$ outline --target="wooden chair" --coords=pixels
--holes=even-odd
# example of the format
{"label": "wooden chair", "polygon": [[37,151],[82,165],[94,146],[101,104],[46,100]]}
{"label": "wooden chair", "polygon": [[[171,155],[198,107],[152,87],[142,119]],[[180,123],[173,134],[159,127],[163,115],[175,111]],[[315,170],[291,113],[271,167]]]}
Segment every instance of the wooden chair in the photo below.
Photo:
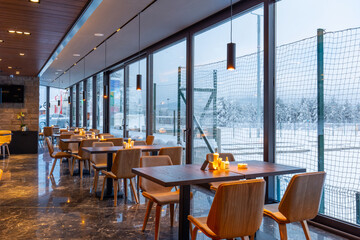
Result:
{"label": "wooden chair", "polygon": [[[60,152],[54,153],[54,149],[52,143],[49,138],[49,137],[44,138],[46,139],[47,147],[48,145],[49,154],[54,160],[49,176],[51,176],[53,175],[53,171],[55,167],[58,158],[60,161],[60,166],[61,168],[62,158],[68,158],[68,159],[73,157],[73,155],[69,153],[65,152]],[[70,169],[70,164],[69,166],[69,171]]]}
{"label": "wooden chair", "polygon": [[105,139],[112,138],[116,137],[115,136],[109,133],[102,133],[104,134],[99,134],[99,138],[103,137]]}
{"label": "wooden chair", "polygon": [[138,140],[140,141],[134,141],[134,146],[142,146],[147,145],[146,142],[147,141]]}
{"label": "wooden chair", "polygon": [[83,139],[81,142],[78,153],[78,155],[74,155],[74,160],[72,164],[72,168],[71,175],[73,172],[75,163],[75,159],[79,160],[80,162],[80,176],[81,180],[83,178],[83,174],[84,162],[87,161],[89,165],[89,172],[90,170],[90,155],[89,153],[82,150],[83,147],[92,147],[92,144],[99,141],[99,139]]}
{"label": "wooden chair", "polygon": [[117,151],[117,152],[110,172],[103,170],[102,169],[102,173],[106,176],[104,178],[101,196],[101,200],[103,200],[104,189],[107,178],[112,178],[114,187],[114,206],[117,206],[117,202],[118,182],[119,179],[123,179],[124,185],[125,199],[127,199],[127,179],[129,179],[131,187],[137,205],[139,202],[137,194],[135,190],[135,186],[133,180],[136,175],[132,172],[132,168],[138,168],[140,165],[140,159],[141,149],[125,149]]}
{"label": "wooden chair", "polygon": [[146,139],[146,145],[153,145],[154,140],[154,136],[152,135],[148,135]]}
{"label": "wooden chair", "polygon": [[[69,143],[68,146],[69,150],[70,148],[71,153],[76,154],[78,154],[79,150],[78,147],[79,149],[79,144],[77,143]],[[71,139],[83,139],[84,137],[85,136],[77,135],[72,134],[70,138]]]}
{"label": "wooden chair", "polygon": [[[3,156],[4,159],[6,154],[5,147],[6,149],[9,157],[10,155],[10,153],[8,145],[9,145],[12,139],[11,131],[9,130],[0,130],[0,145]],[[9,135],[5,135],[1,136],[1,134],[7,134]]]}
{"label": "wooden chair", "polygon": [[306,173],[294,175],[290,181],[280,203],[265,205],[263,213],[276,221],[279,226],[280,236],[281,240],[287,240],[287,234],[286,223],[300,222],[307,240],[311,239],[308,227],[306,220],[313,219],[318,214],[321,196],[323,191],[323,188],[326,172],[315,172],[311,173]]}
{"label": "wooden chair", "polygon": [[71,150],[69,146],[69,143],[65,143],[60,140],[65,139],[70,139],[72,135],[72,134],[67,132],[65,133],[60,134],[59,140],[60,138],[59,145],[59,149],[63,152],[71,152]]}
{"label": "wooden chair", "polygon": [[45,137],[51,138],[51,139],[53,143],[53,136],[52,138],[53,132],[53,127],[44,127],[43,130],[43,134],[45,138],[47,138]]}
{"label": "wooden chair", "polygon": [[178,147],[171,147],[161,148],[159,152],[159,155],[167,155],[169,156],[171,160],[173,165],[181,165],[182,155],[182,147],[180,146],[176,146]]}
{"label": "wooden chair", "polygon": [[[230,163],[231,162],[235,161],[235,159],[232,153],[219,153],[219,158],[222,158],[224,162],[226,159],[227,156]],[[211,190],[216,191],[219,185],[225,182],[212,182],[210,183],[209,184]],[[206,159],[209,161],[213,161],[213,154],[210,153],[206,155]]]}
{"label": "wooden chair", "polygon": [[254,180],[249,180],[230,182],[224,183],[220,185],[216,193],[209,213],[207,217],[200,217],[196,218],[190,215],[188,216],[188,220],[195,226],[191,233],[191,239],[196,240],[198,230],[201,230],[204,234],[212,239],[232,239],[236,237],[242,237],[242,239],[247,236],[253,239],[262,222],[262,210],[264,205],[265,189],[265,181],[262,179],[252,179]]}
{"label": "wooden chair", "polygon": [[108,138],[104,140],[106,141],[104,142],[112,142],[114,146],[123,146],[123,138]]}
{"label": "wooden chair", "polygon": [[100,130],[96,129],[91,129],[88,131],[95,132],[97,134],[101,133],[100,132]]}
{"label": "wooden chair", "polygon": [[60,134],[65,133],[69,132],[68,131],[67,129],[60,129]]}
{"label": "wooden chair", "polygon": [[[106,170],[107,168],[107,154],[105,153],[103,154],[91,154],[90,159],[91,163],[92,161],[92,166],[95,172],[94,173],[94,180],[93,185],[92,192],[95,193],[97,189],[98,180],[99,176],[99,172],[102,170]],[[113,143],[109,141],[110,142],[94,142],[92,145],[92,147],[111,147],[115,145]]]}
{"label": "wooden chair", "polygon": [[[155,231],[155,240],[159,240],[160,224],[161,210],[163,205],[170,205],[170,225],[173,226],[174,218],[174,204],[179,202],[179,190],[175,191],[172,191],[173,187],[164,187],[149,180],[141,177],[141,184],[142,194],[148,201],[147,208],[142,229],[142,231],[145,231],[148,220],[153,204],[156,203]],[[141,167],[149,167],[160,166],[173,165],[171,160],[169,156],[142,156],[140,162]]]}

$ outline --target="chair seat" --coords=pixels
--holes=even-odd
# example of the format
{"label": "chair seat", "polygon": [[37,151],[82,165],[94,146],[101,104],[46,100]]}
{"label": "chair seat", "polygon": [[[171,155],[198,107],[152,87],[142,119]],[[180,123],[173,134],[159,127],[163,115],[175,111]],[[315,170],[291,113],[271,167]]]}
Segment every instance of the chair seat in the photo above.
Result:
{"label": "chair seat", "polygon": [[107,164],[105,163],[100,163],[96,164],[92,163],[92,167],[97,170],[106,170],[107,168]]}
{"label": "chair seat", "polygon": [[279,204],[277,203],[275,204],[269,204],[264,206],[264,210],[263,212],[265,215],[270,217],[277,221],[277,222],[282,223],[289,223],[289,220],[280,212],[279,212],[278,208]]}
{"label": "chair seat", "polygon": [[57,152],[54,156],[54,158],[68,158],[73,157],[73,155],[69,153],[63,152]]}
{"label": "chair seat", "polygon": [[219,239],[217,235],[210,229],[206,223],[207,221],[207,217],[202,217],[194,218],[193,216],[189,215],[188,217],[189,221],[193,223],[194,225],[198,227],[200,231],[201,231],[209,237],[213,239]]}
{"label": "chair seat", "polygon": [[0,142],[0,146],[11,144],[8,142]]}
{"label": "chair seat", "polygon": [[110,172],[103,170],[102,169],[102,174],[104,174],[108,177],[115,179],[118,179],[116,175],[111,172]]}
{"label": "chair seat", "polygon": [[164,205],[174,203],[178,203],[179,201],[179,189],[178,191],[172,192],[154,193],[144,192],[142,193],[144,197],[145,197],[160,205]]}

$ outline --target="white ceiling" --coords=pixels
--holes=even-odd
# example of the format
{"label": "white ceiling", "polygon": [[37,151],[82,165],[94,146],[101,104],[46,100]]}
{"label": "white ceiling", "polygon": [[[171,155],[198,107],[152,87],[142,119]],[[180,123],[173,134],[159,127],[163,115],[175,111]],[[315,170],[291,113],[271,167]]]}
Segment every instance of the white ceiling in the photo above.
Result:
{"label": "white ceiling", "polygon": [[[138,51],[138,17],[137,17],[85,58],[85,65],[83,60],[60,78],[54,81],[63,71],[67,69],[117,29],[139,13],[143,9],[153,1],[149,0],[103,0],[102,2],[69,42],[46,70],[40,78],[41,85],[65,88],[109,66],[134,54]],[[175,0],[158,0],[141,14],[141,49],[145,48],[201,20],[229,6],[229,0],[187,0],[183,1]],[[104,37],[96,37],[93,33],[103,33]],[[80,57],[74,57],[73,54],[80,54]]]}

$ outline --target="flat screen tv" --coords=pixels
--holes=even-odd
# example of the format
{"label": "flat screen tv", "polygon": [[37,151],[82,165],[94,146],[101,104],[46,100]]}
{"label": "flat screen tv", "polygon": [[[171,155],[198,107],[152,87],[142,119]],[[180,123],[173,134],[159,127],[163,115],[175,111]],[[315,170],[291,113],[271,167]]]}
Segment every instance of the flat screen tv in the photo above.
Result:
{"label": "flat screen tv", "polygon": [[24,86],[22,85],[0,85],[0,103],[24,103]]}

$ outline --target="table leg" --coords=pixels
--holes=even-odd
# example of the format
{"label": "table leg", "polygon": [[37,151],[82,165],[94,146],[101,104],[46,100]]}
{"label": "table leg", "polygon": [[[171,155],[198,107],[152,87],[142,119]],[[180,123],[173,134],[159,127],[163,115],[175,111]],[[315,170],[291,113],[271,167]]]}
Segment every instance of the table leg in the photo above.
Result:
{"label": "table leg", "polygon": [[[113,153],[107,153],[107,171],[110,172],[112,167],[113,159]],[[111,195],[112,193],[112,180],[111,178],[107,178],[106,187],[106,195]],[[113,193],[116,194],[118,193]]]}
{"label": "table leg", "polygon": [[190,213],[190,185],[181,185],[180,187],[180,191],[179,212],[179,230],[178,234],[179,238],[177,239],[188,240],[189,240],[190,235],[189,226],[189,222],[187,218]]}

